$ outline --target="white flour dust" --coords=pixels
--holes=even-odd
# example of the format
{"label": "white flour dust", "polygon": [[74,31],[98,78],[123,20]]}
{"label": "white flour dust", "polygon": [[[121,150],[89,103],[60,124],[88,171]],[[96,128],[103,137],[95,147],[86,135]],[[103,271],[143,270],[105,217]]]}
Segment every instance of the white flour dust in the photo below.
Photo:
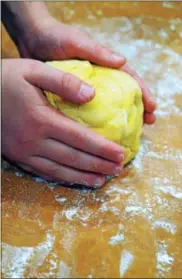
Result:
{"label": "white flour dust", "polygon": [[120,262],[120,276],[123,277],[128,269],[129,269],[132,264],[132,263],[134,259],[133,253],[132,255],[129,251],[125,250],[124,250],[121,255]]}

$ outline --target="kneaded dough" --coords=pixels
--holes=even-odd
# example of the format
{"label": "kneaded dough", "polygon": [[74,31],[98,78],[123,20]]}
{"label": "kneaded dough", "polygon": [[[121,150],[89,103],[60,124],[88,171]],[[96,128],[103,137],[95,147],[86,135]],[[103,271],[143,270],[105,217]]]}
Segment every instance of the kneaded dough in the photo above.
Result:
{"label": "kneaded dough", "polygon": [[111,69],[94,65],[87,61],[71,60],[61,61],[46,62],[51,66],[56,68],[73,74],[91,85],[95,88],[95,95],[94,99],[87,103],[82,105],[77,105],[64,100],[58,96],[49,92],[45,92],[45,93],[50,104],[55,108],[59,110],[67,116],[91,129],[97,133],[114,142],[121,145],[125,148],[126,155],[125,164],[134,158],[139,148],[143,122],[143,113],[142,92],[137,82],[128,74],[119,70]]}

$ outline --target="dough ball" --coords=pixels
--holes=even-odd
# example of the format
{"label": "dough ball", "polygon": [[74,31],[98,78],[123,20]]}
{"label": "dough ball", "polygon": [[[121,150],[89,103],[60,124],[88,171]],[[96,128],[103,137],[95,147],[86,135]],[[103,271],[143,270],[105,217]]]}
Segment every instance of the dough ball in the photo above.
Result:
{"label": "dough ball", "polygon": [[50,104],[55,108],[59,110],[67,116],[80,123],[97,133],[114,142],[124,147],[126,154],[125,164],[134,158],[139,148],[143,122],[143,110],[142,93],[140,88],[136,81],[128,74],[119,70],[111,69],[91,64],[87,61],[71,60],[61,61],[46,62],[51,66],[66,72],[71,73],[83,80],[95,88],[95,95],[94,99],[87,103],[82,105],[77,105],[64,100],[58,96],[49,92],[45,92],[45,93]]}

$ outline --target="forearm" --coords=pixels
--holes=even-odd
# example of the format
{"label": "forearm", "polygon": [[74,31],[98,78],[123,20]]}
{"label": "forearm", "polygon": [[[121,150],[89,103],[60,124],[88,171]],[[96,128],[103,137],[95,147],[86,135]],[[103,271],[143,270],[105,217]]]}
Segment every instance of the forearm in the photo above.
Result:
{"label": "forearm", "polygon": [[33,2],[27,1],[29,2],[23,2],[3,1],[2,4],[2,21],[6,28],[6,29],[11,37],[15,43],[16,44],[18,44],[19,37],[21,36],[25,37],[29,35],[30,33],[32,34],[38,30],[41,21],[42,23],[46,17],[47,18],[50,15],[46,6],[43,2]]}

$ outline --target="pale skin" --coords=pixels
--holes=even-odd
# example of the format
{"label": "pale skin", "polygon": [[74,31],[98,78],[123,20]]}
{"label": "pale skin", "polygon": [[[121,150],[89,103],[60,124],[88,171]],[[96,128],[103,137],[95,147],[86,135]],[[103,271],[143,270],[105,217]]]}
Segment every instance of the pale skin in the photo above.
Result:
{"label": "pale skin", "polygon": [[2,19],[7,29],[17,46],[22,57],[27,59],[3,59],[2,66],[2,151],[3,155],[26,170],[37,174],[49,180],[63,181],[101,188],[105,181],[105,174],[118,175],[123,168],[124,152],[122,147],[96,134],[51,108],[44,97],[42,90],[48,90],[72,102],[80,104],[90,101],[94,96],[94,89],[74,76],[52,68],[40,61],[76,58],[87,60],[100,65],[115,68],[121,68],[133,76],[140,84],[142,91],[145,110],[144,115],[144,123],[149,124],[154,123],[155,119],[154,113],[156,105],[148,88],[141,79],[126,63],[126,59],[115,54],[110,50],[98,44],[87,35],[72,27],[59,22],[50,16],[44,3],[34,2],[7,2],[4,7],[4,13],[10,13],[11,21],[7,23],[6,18]]}

